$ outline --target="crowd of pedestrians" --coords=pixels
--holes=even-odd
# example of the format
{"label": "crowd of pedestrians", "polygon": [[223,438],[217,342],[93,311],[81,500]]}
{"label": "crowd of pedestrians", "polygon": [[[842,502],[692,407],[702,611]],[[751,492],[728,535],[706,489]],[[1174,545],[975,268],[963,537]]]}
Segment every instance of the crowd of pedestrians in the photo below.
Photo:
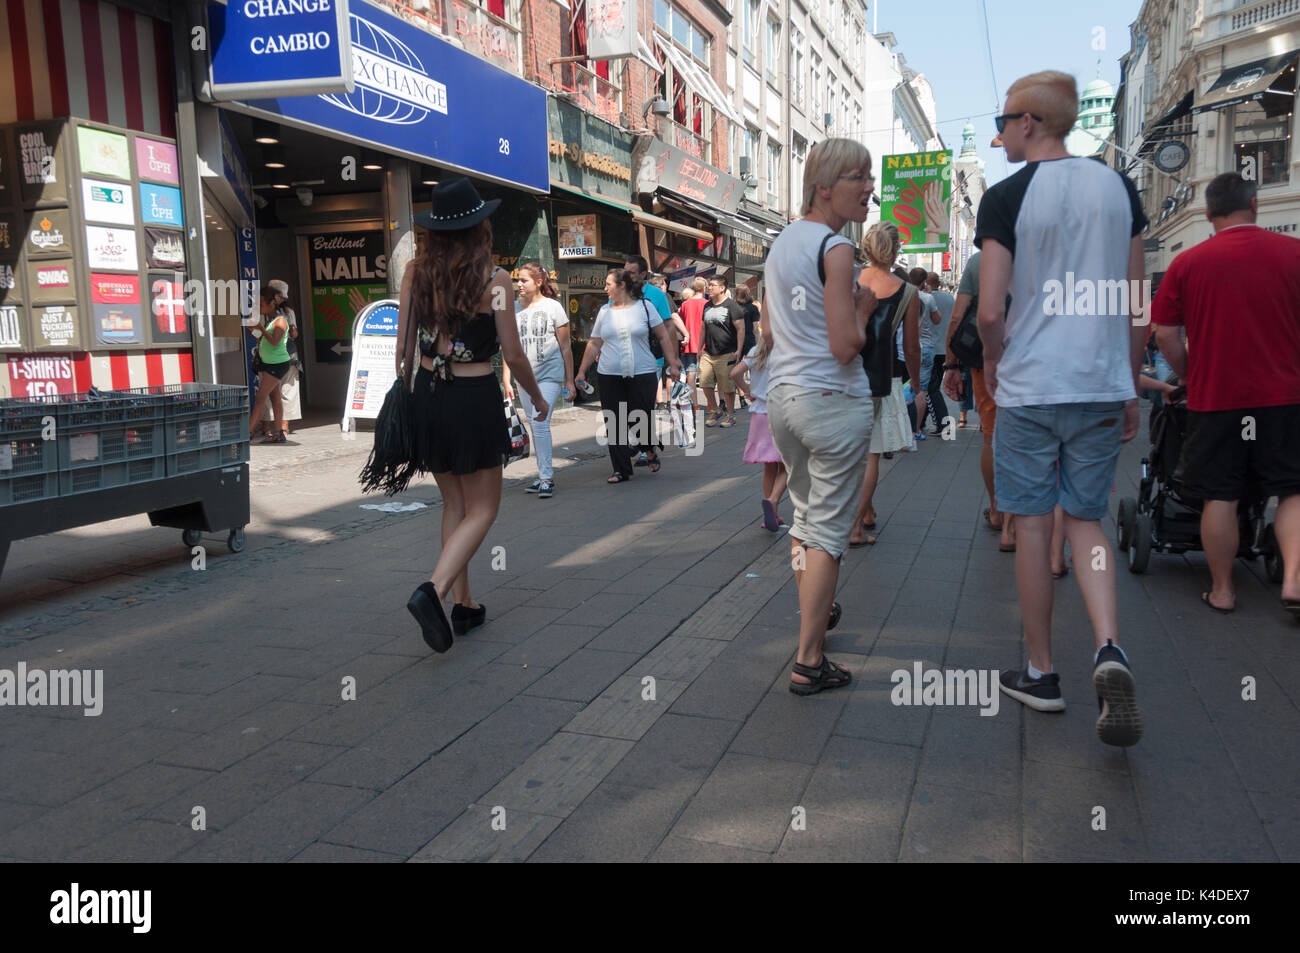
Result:
{"label": "crowd of pedestrians", "polygon": [[[1103,528],[1122,444],[1139,433],[1137,394],[1173,401],[1185,384],[1191,418],[1179,472],[1187,490],[1203,501],[1201,535],[1213,581],[1201,600],[1218,613],[1236,607],[1231,571],[1238,544],[1237,506],[1251,484],[1280,499],[1274,531],[1285,568],[1282,604],[1300,617],[1300,242],[1256,228],[1254,187],[1233,173],[1215,178],[1205,194],[1215,237],[1176,257],[1153,304],[1156,333],[1150,335],[1138,295],[1116,312],[1063,321],[1046,301],[1052,286],[1087,281],[1136,287],[1144,276],[1142,203],[1130,179],[1101,163],[1069,156],[1063,143],[1077,112],[1077,87],[1069,75],[1049,71],[1021,78],[1010,87],[994,143],[1024,167],[987,191],[978,211],[974,254],[952,294],[933,271],[899,268],[900,232],[886,221],[868,227],[859,249],[840,233],[849,222],[865,222],[874,186],[871,154],[855,140],[827,139],[809,150],[799,216],[776,237],[766,261],[761,302],[747,284],[731,290],[723,275],[694,277],[677,302],[638,255],[606,274],[605,295],[575,374],[567,319],[544,268],[532,263],[519,269],[517,315],[486,298],[506,278],[484,256],[485,215],[440,218],[441,246],[412,265],[403,283],[402,322],[416,321],[423,355],[414,386],[421,419],[455,437],[429,446],[427,465],[444,491],[443,550],[432,578],[411,599],[429,644],[443,652],[451,640],[441,600],[452,591],[457,632],[482,622],[485,610],[471,599],[464,568],[492,522],[500,498],[501,420],[488,358],[501,347],[506,396],[519,396],[533,431],[539,477],[527,489],[544,498],[555,492],[548,414],[561,394],[575,395],[595,367],[614,485],[632,479],[635,453],[653,474],[663,466],[654,413],[683,382],[694,407],[697,387],[704,391],[704,427],[733,428],[740,399],[750,408],[743,462],[761,465],[760,523],[771,533],[786,525],[778,510],[788,492],[792,511],[789,534],[801,619],[789,690],[801,696],[851,684],[851,674],[824,655],[826,636],[843,614],[834,596],[848,548],[875,544],[880,460],[967,426],[974,409],[982,435],[980,469],[989,502],[981,518],[1013,560],[1027,651],[1023,666],[1002,670],[1000,691],[1036,711],[1061,711],[1066,706],[1052,654],[1053,583],[1071,572],[1065,551],[1090,554],[1073,566],[1094,635],[1091,681],[1099,702],[1098,735],[1108,745],[1131,746],[1144,732],[1132,664],[1121,643],[1114,554]],[[1257,438],[1240,439],[1243,414],[1259,428]]]}

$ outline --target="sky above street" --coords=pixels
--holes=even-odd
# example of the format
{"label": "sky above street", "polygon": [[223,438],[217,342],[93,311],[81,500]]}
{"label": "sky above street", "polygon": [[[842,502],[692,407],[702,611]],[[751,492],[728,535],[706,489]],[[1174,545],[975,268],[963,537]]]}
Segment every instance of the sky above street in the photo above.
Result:
{"label": "sky above street", "polygon": [[[1001,112],[1007,87],[1020,76],[1045,69],[1058,69],[1074,75],[1080,88],[1096,77],[1099,56],[1102,77],[1117,88],[1119,81],[1119,59],[1129,48],[1129,27],[1140,11],[1140,0],[1091,0],[1086,4],[1059,4],[1050,0],[986,0],[989,45],[986,41],[981,0],[882,0],[877,4],[869,0],[868,27],[876,32],[893,32],[908,66],[925,75],[934,88],[940,134],[947,149],[961,150],[961,131],[968,118],[975,123],[977,151],[986,162],[986,176],[990,186],[1020,167],[1007,163],[1002,150],[988,147],[995,132],[993,116]],[[991,74],[988,49],[991,45],[993,63]]]}

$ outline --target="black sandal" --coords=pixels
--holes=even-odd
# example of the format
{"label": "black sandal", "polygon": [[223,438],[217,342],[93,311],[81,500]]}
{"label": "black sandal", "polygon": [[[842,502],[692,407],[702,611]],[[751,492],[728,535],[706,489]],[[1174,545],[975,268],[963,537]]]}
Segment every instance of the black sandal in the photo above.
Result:
{"label": "black sandal", "polygon": [[655,454],[654,456],[648,458],[648,465],[651,473],[658,473],[661,467],[661,461],[659,455]]}
{"label": "black sandal", "polygon": [[842,614],[842,608],[838,602],[833,602],[827,624],[827,631],[833,630],[837,626]]}
{"label": "black sandal", "polygon": [[614,473],[606,482],[611,485],[619,483],[625,482],[631,479],[630,475],[619,473]]}
{"label": "black sandal", "polygon": [[788,689],[796,695],[805,696],[817,693],[823,690],[846,686],[852,682],[852,675],[845,669],[824,656],[820,666],[807,666],[796,662],[793,666],[794,673],[810,679],[810,683],[804,684],[791,681]]}

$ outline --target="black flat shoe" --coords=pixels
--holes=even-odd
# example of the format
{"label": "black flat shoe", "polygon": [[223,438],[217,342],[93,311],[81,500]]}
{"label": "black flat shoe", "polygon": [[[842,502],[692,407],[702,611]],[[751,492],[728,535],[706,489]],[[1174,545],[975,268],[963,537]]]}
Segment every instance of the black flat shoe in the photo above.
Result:
{"label": "black flat shoe", "polygon": [[451,620],[456,635],[463,635],[483,624],[485,620],[486,608],[482,605],[475,609],[470,609],[458,603],[453,605]]}
{"label": "black flat shoe", "polygon": [[421,626],[424,640],[435,652],[443,653],[450,649],[454,641],[451,627],[446,617],[445,611],[431,582],[426,581],[413,593],[407,605],[408,610]]}

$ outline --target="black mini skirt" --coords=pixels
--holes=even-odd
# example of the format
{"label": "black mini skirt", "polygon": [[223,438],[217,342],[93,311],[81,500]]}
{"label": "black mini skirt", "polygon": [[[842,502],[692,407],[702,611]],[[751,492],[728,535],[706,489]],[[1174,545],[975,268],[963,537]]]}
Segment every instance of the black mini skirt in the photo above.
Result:
{"label": "black mini skirt", "polygon": [[417,461],[422,472],[464,475],[485,469],[504,466],[511,447],[502,394],[494,374],[472,377],[459,377],[445,382],[422,366],[415,377],[413,390]]}

